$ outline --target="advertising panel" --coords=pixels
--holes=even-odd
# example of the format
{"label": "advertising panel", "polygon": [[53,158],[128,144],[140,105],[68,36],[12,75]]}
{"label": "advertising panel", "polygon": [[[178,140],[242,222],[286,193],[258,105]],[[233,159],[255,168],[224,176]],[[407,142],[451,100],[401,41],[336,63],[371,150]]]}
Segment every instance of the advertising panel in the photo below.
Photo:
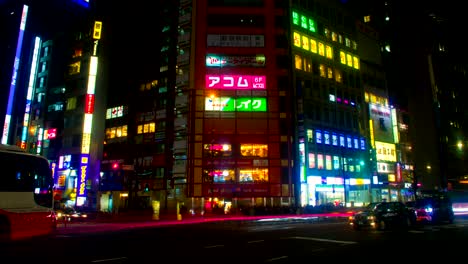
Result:
{"label": "advertising panel", "polygon": [[374,140],[379,141],[394,143],[393,130],[391,115],[391,111],[389,107],[373,104],[369,104],[369,108],[370,118],[373,122],[373,134]]}
{"label": "advertising panel", "polygon": [[239,56],[230,56],[210,55],[206,55],[206,66],[209,67],[265,67],[265,55]]}
{"label": "advertising panel", "polygon": [[378,161],[385,161],[396,162],[396,153],[395,144],[391,144],[377,141],[375,141],[376,153],[376,157]]}

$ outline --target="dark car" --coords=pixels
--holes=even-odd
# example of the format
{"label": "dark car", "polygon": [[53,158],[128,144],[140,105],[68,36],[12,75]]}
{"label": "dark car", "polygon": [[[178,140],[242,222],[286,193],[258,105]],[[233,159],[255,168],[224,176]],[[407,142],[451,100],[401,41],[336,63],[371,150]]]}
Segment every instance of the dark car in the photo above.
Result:
{"label": "dark car", "polygon": [[368,228],[382,230],[399,227],[408,228],[414,224],[416,219],[414,211],[401,202],[376,202],[368,204],[363,210],[357,212],[349,217],[349,223],[355,230],[359,230],[363,228]]}
{"label": "dark car", "polygon": [[455,216],[453,211],[452,204],[451,200],[446,196],[437,196],[435,197],[428,197],[420,198],[415,201],[407,203],[407,207],[412,207],[416,214],[416,221],[419,223],[427,223],[434,224],[446,222],[453,223]]}
{"label": "dark car", "polygon": [[75,209],[70,207],[67,207],[63,209],[59,209],[55,211],[56,215],[58,221],[69,222],[73,221],[74,222],[78,221],[79,222],[86,220],[88,216],[86,212],[79,211]]}

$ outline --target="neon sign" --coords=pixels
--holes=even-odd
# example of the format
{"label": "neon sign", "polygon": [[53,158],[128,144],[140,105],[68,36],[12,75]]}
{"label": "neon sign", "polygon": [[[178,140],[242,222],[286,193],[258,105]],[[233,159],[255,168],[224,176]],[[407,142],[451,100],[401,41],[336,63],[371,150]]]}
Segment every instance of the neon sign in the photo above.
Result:
{"label": "neon sign", "polygon": [[267,105],[266,98],[256,97],[242,97],[237,99],[228,97],[216,97],[214,98],[210,97],[206,97],[205,102],[205,111],[215,111],[232,112],[236,111],[243,112],[267,112]]}
{"label": "neon sign", "polygon": [[266,89],[266,76],[239,75],[206,75],[205,78],[206,83],[206,87],[212,89]]}

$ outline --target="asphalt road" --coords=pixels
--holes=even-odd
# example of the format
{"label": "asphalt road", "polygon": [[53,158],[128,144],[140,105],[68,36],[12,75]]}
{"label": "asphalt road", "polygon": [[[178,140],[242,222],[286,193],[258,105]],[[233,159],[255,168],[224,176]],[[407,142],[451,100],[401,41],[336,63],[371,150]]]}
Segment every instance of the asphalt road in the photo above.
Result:
{"label": "asphalt road", "polygon": [[334,262],[340,260],[355,262],[386,262],[390,260],[406,263],[413,260],[421,261],[439,259],[446,260],[464,257],[468,238],[468,219],[456,219],[455,223],[449,224],[419,226],[409,229],[382,231],[369,230],[357,231],[353,230],[343,221],[274,222],[270,221],[226,221],[159,226],[131,226],[127,228],[108,229],[101,232],[87,232],[59,233],[53,236],[12,243],[1,248],[1,263],[156,263],[231,263],[297,263],[305,261],[325,260]]}

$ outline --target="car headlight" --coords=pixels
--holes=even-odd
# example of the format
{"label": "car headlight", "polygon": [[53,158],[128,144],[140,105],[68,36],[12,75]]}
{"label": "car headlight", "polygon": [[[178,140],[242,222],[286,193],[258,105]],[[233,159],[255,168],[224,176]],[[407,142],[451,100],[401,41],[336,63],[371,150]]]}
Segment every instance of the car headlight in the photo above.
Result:
{"label": "car headlight", "polygon": [[62,217],[62,213],[60,212],[57,213],[57,218],[61,218]]}
{"label": "car headlight", "polygon": [[370,220],[375,220],[375,216],[367,216],[367,219]]}

